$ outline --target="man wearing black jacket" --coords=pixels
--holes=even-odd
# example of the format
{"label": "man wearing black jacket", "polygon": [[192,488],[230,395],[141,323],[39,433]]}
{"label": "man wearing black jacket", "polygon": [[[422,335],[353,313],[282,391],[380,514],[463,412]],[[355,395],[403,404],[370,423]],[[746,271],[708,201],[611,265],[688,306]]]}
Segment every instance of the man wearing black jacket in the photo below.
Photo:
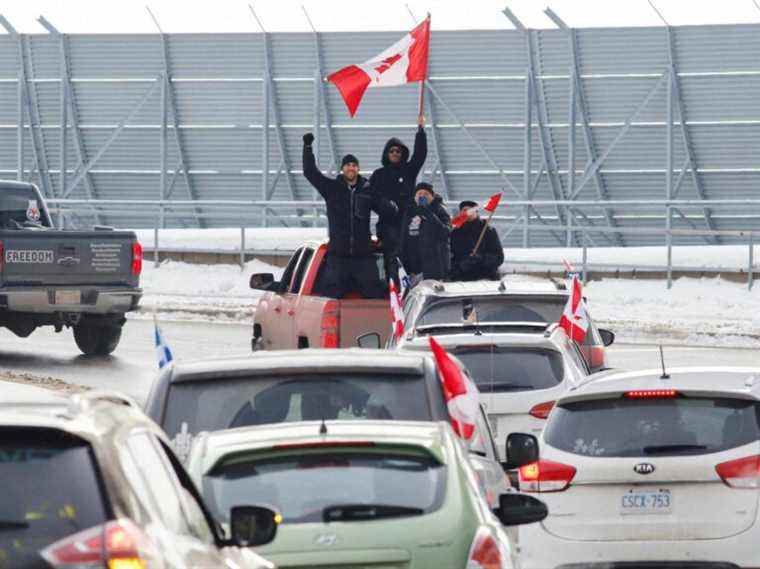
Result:
{"label": "man wearing black jacket", "polygon": [[342,159],[341,173],[334,179],[325,176],[317,167],[312,145],[314,138],[312,132],[303,135],[303,171],[306,178],[325,200],[327,207],[329,241],[326,263],[320,273],[316,287],[319,294],[334,298],[341,298],[348,292],[357,290],[366,298],[383,298],[387,290],[385,283],[380,279],[379,270],[374,258],[370,229],[370,215],[373,210],[379,215],[392,216],[397,212],[396,206],[384,198],[367,183],[366,179],[359,175],[359,164],[355,156],[348,154]]}
{"label": "man wearing black jacket", "polygon": [[401,241],[401,257],[405,270],[413,277],[420,279],[447,279],[450,269],[450,246],[451,218],[443,203],[442,198],[435,193],[431,184],[424,182],[417,184],[413,204],[407,208],[402,226]]}
{"label": "man wearing black jacket", "polygon": [[381,158],[382,166],[374,171],[370,177],[370,185],[381,192],[383,197],[395,203],[398,208],[398,213],[391,215],[380,215],[376,228],[377,237],[382,243],[387,265],[398,256],[399,243],[402,221],[407,208],[412,204],[416,179],[426,159],[427,153],[427,140],[424,128],[424,115],[418,119],[418,128],[415,136],[413,153],[410,158],[409,148],[400,140],[396,138],[389,139],[385,145]]}
{"label": "man wearing black jacket", "polygon": [[469,218],[460,228],[452,230],[451,237],[452,261],[452,280],[467,281],[482,280],[500,280],[498,269],[504,261],[503,248],[496,230],[492,227],[488,227],[478,249],[474,255],[471,254],[474,249],[486,222],[478,217],[478,203],[468,200],[459,203],[460,214],[466,210]]}

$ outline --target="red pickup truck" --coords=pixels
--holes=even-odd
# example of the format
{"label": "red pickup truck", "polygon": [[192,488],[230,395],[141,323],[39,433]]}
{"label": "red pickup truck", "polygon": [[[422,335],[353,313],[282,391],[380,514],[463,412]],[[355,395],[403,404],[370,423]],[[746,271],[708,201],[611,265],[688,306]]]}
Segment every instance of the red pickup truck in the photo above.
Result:
{"label": "red pickup truck", "polygon": [[[293,254],[286,267],[280,281],[276,281],[271,273],[262,273],[251,275],[250,288],[266,291],[259,301],[254,316],[252,350],[295,349],[322,347],[335,348],[357,346],[360,336],[369,335],[375,340],[374,332],[379,335],[379,347],[384,345],[391,328],[390,308],[388,299],[364,299],[357,293],[350,293],[341,300],[319,296],[314,293],[327,252],[327,240],[306,243]],[[383,256],[378,251],[376,258],[381,276],[384,276]]]}

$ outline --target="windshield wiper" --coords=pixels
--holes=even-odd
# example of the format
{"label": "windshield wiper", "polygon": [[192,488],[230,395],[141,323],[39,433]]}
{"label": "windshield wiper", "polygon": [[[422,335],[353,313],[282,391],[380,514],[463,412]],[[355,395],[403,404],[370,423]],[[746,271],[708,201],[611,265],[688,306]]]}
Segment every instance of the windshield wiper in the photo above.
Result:
{"label": "windshield wiper", "polygon": [[25,521],[21,520],[6,520],[0,519],[0,531],[5,530],[21,529],[25,529],[29,528],[29,523]]}
{"label": "windshield wiper", "polygon": [[323,509],[323,521],[328,523],[338,521],[363,521],[382,518],[411,516],[424,514],[424,510],[420,508],[386,504],[344,504],[329,506]]}
{"label": "windshield wiper", "polygon": [[652,445],[643,447],[643,452],[648,455],[687,452],[692,452],[703,451],[707,449],[707,445],[687,444],[669,444],[667,445]]}

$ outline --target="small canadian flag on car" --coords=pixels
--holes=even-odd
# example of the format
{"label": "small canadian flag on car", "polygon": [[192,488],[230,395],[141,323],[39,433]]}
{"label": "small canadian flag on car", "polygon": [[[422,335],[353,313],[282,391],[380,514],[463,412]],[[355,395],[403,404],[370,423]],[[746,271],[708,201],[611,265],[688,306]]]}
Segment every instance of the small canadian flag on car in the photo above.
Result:
{"label": "small canadian flag on car", "polygon": [[583,297],[582,286],[577,276],[573,276],[571,287],[571,292],[559,322],[560,327],[564,329],[568,336],[579,343],[584,341],[589,325],[589,320]]}

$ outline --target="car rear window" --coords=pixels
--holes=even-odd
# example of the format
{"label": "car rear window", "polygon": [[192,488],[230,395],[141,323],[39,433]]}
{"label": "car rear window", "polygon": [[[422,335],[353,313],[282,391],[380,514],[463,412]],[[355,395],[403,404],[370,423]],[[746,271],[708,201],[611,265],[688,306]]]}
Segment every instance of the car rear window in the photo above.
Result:
{"label": "car rear window", "polygon": [[17,224],[23,225],[27,222],[36,222],[41,225],[49,227],[48,219],[44,215],[41,208],[42,204],[39,202],[37,194],[30,188],[9,188],[0,188],[0,229],[13,229],[17,227]]}
{"label": "car rear window", "polygon": [[460,346],[450,350],[467,367],[480,392],[507,392],[536,390],[553,388],[564,380],[564,367],[562,355],[557,351],[538,348],[506,348],[489,345],[483,346]]}
{"label": "car rear window", "polygon": [[[445,467],[428,455],[387,452],[370,452],[343,447],[337,450],[326,447],[322,450],[302,449],[296,454],[257,460],[255,456],[238,456],[216,468],[203,478],[203,493],[216,519],[228,524],[230,508],[239,504],[268,505],[282,513],[284,524],[322,522],[325,508],[341,505],[380,505],[400,508],[398,515],[419,515],[437,510],[441,505],[445,490]],[[403,512],[406,508],[419,511]]]}
{"label": "car rear window", "polygon": [[0,567],[26,568],[47,567],[37,552],[62,538],[108,521],[91,448],[86,442],[54,430],[42,429],[1,429],[0,434],[0,479],[2,483],[0,494]]}
{"label": "car rear window", "polygon": [[729,398],[683,397],[667,399],[630,399],[620,398],[574,402],[557,406],[553,411],[544,434],[546,443],[555,448],[580,455],[608,457],[640,457],[714,453],[748,444],[760,439],[760,407],[751,401]]}
{"label": "car rear window", "polygon": [[415,325],[420,326],[461,322],[466,319],[480,323],[507,322],[520,322],[551,323],[559,321],[563,309],[566,302],[566,297],[559,296],[539,299],[506,297],[498,298],[464,298],[436,301],[424,310]]}
{"label": "car rear window", "polygon": [[433,421],[424,375],[345,374],[320,374],[268,377],[264,376],[189,382],[172,384],[168,392],[163,427],[172,439],[179,433],[195,434],[201,431],[213,431],[236,427],[308,420],[336,419],[355,420],[373,419]]}

